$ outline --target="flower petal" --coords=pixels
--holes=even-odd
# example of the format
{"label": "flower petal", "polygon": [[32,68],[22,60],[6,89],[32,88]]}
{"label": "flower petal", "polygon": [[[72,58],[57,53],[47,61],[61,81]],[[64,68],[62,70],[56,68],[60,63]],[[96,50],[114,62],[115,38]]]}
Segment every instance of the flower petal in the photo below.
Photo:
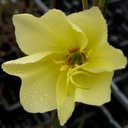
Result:
{"label": "flower petal", "polygon": [[127,61],[126,56],[125,58],[121,50],[117,49],[116,49],[110,45],[104,45],[100,47],[92,50],[92,52],[90,53],[88,58],[85,64],[85,65],[82,66],[83,69],[87,71],[94,72],[109,71],[113,71],[113,70],[125,68],[125,67],[127,63]]}
{"label": "flower petal", "polygon": [[[28,56],[17,59],[16,60],[8,61],[2,64],[2,66],[3,70],[9,74],[14,75],[21,77],[26,77],[27,74],[34,74],[36,70],[36,69],[37,68],[33,66],[37,64],[34,62],[37,62],[44,58],[45,57],[53,53],[51,52],[41,52],[39,53],[38,53]],[[41,64],[40,63],[40,67],[36,67],[39,68],[43,66]]]}
{"label": "flower petal", "polygon": [[95,47],[102,44],[106,43],[107,39],[107,26],[106,22],[103,17],[100,11],[97,7],[92,7],[91,9],[83,11],[78,13],[74,13],[68,16],[68,20],[72,21],[75,24],[81,28],[85,34],[88,40],[87,51],[94,48]]}
{"label": "flower petal", "polygon": [[[60,68],[53,60],[57,58],[58,59],[65,57],[65,54],[57,53],[59,54],[52,54],[46,56],[46,55],[47,54],[43,55],[43,53],[38,53],[38,55],[36,54],[19,59],[12,61],[4,63],[3,66],[2,66],[5,71],[10,74],[20,76],[22,80],[22,83],[20,93],[20,99],[22,106],[23,104],[24,109],[28,111],[29,112],[44,112],[56,109],[57,105],[56,100],[56,84],[58,77],[60,73],[59,70]],[[39,58],[42,54],[42,57],[45,56],[44,58],[39,60]],[[25,63],[24,61],[25,59]],[[27,60],[27,64],[26,62]]]}
{"label": "flower petal", "polygon": [[85,48],[85,47],[87,44],[87,40],[85,36],[80,28],[76,27],[67,21],[65,14],[62,12],[54,9],[52,10],[51,10],[40,18],[38,18],[28,14],[22,14],[16,15],[13,17],[13,21],[16,29],[15,31],[16,35],[16,38],[20,48],[27,54],[31,54],[39,52],[50,51],[64,51],[65,49],[69,50],[78,48],[81,49]]}
{"label": "flower petal", "polygon": [[74,80],[79,84],[82,86],[87,86],[91,89],[84,89],[76,88],[76,92],[75,101],[77,102],[81,102],[87,104],[94,105],[98,105],[98,106],[103,104],[109,101],[110,101],[110,92],[111,94],[110,85],[113,75],[113,72],[102,72],[100,73],[88,73],[88,75],[79,74],[79,75],[74,76]]}
{"label": "flower petal", "polygon": [[67,85],[66,71],[62,71],[60,75],[57,83],[57,105],[58,115],[60,122],[61,126],[62,124],[63,126],[70,117],[71,116],[75,106],[74,97],[75,99],[75,86],[73,86],[73,85],[69,83],[69,85]]}
{"label": "flower petal", "polygon": [[36,66],[35,64],[33,68],[38,68],[38,72],[36,72],[32,75],[28,76],[30,77],[24,78],[22,80],[22,84],[20,92],[20,101],[26,111],[35,113],[39,112],[41,113],[53,110],[57,108],[56,97],[56,84],[59,74],[57,65],[56,65],[52,63],[43,62],[42,65],[42,70],[37,62]]}

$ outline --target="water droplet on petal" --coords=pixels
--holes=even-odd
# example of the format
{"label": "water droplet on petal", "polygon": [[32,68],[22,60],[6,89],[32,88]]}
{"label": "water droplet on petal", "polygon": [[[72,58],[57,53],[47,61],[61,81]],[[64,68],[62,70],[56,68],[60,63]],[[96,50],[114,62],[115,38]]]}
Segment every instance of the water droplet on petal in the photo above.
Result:
{"label": "water droplet on petal", "polygon": [[28,76],[25,76],[26,81],[28,78]]}
{"label": "water droplet on petal", "polygon": [[40,101],[42,101],[42,98],[40,98]]}
{"label": "water droplet on petal", "polygon": [[43,96],[47,97],[49,95],[46,94]]}
{"label": "water droplet on petal", "polygon": [[23,73],[18,73],[19,76],[23,75],[21,74]]}

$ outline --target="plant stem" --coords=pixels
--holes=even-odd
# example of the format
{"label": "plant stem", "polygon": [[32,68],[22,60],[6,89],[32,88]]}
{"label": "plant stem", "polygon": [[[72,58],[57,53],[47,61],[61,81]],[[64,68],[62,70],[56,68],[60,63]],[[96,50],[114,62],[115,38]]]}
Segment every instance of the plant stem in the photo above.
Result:
{"label": "plant stem", "polygon": [[53,9],[55,6],[55,0],[50,0],[50,9]]}
{"label": "plant stem", "polygon": [[99,8],[101,11],[103,15],[104,16],[105,16],[107,8],[108,2],[108,0],[100,0],[99,4]]}
{"label": "plant stem", "polygon": [[60,128],[58,118],[56,115],[55,111],[52,111],[51,115],[52,113],[51,118],[52,116],[52,127],[55,128]]}
{"label": "plant stem", "polygon": [[101,11],[102,12],[104,4],[104,1],[106,0],[100,0],[99,4],[99,8]]}
{"label": "plant stem", "polygon": [[81,121],[77,128],[83,128],[84,123],[86,115],[85,112],[85,111],[84,109]]}
{"label": "plant stem", "polygon": [[37,123],[40,128],[44,128],[44,127],[41,121],[37,115],[38,114],[32,114]]}
{"label": "plant stem", "polygon": [[82,0],[83,10],[89,9],[88,8],[88,0]]}
{"label": "plant stem", "polygon": [[93,6],[98,6],[99,0],[93,0]]}
{"label": "plant stem", "polygon": [[102,12],[104,16],[105,16],[107,8],[108,2],[108,0],[105,0],[104,5]]}

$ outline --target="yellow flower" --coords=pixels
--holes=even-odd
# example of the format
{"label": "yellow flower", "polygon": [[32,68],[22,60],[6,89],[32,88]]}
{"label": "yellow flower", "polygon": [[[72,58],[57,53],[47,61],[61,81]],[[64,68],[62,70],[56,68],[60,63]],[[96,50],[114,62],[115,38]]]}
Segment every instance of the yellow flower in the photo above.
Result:
{"label": "yellow flower", "polygon": [[109,101],[110,101],[110,85],[113,75],[114,70],[118,69],[125,68],[127,61],[123,54],[120,50],[114,48],[108,44],[107,39],[107,27],[106,22],[103,17],[101,13],[97,7],[94,7],[89,10],[83,11],[78,13],[74,13],[66,17],[65,14],[59,10],[51,10],[40,18],[38,18],[28,14],[21,14],[13,16],[13,20],[15,27],[16,39],[22,51],[29,55],[29,56],[19,59],[6,62],[2,65],[3,70],[10,74],[18,76],[22,79],[22,84],[20,92],[20,99],[21,103],[26,111],[31,112],[41,112],[41,113],[57,109],[60,122],[61,125],[64,125],[71,115],[73,111],[75,106],[75,102],[81,102],[86,104],[95,105],[101,105]]}

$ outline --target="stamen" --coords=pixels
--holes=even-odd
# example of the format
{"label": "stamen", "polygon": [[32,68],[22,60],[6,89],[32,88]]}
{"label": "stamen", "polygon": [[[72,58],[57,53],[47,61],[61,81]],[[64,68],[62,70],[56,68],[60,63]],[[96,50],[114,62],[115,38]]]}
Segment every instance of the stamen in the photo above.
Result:
{"label": "stamen", "polygon": [[52,61],[58,65],[64,64],[66,62],[62,61],[58,61],[54,60]]}
{"label": "stamen", "polygon": [[[76,64],[74,68],[69,68],[68,73],[67,71],[67,76],[72,75],[80,74],[81,73],[87,75],[90,75],[86,72],[82,71],[77,71],[80,69],[84,66],[88,64],[88,63],[83,64],[85,65],[78,65]],[[88,74],[86,74],[86,73],[87,73]]]}
{"label": "stamen", "polygon": [[72,70],[72,68],[69,68],[68,72],[67,73],[67,77],[71,74]]}
{"label": "stamen", "polygon": [[76,75],[81,74],[87,75],[91,77],[91,76],[88,72],[82,71],[77,71],[73,73],[72,72],[72,76]]}
{"label": "stamen", "polygon": [[63,65],[62,67],[61,65],[60,71],[63,71],[69,68],[69,66],[67,65]]}
{"label": "stamen", "polygon": [[72,83],[73,84],[77,87],[83,89],[89,90],[91,88],[87,87],[81,86],[74,81],[71,75],[70,78],[70,79]]}
{"label": "stamen", "polygon": [[83,66],[81,65],[82,66],[78,65],[75,65],[74,69],[73,67],[72,70],[70,72],[71,75],[74,71],[75,72]]}
{"label": "stamen", "polygon": [[69,97],[69,83],[70,79],[71,78],[67,77],[67,94]]}
{"label": "stamen", "polygon": [[92,48],[91,51],[90,49],[86,56],[87,59],[92,51]]}

